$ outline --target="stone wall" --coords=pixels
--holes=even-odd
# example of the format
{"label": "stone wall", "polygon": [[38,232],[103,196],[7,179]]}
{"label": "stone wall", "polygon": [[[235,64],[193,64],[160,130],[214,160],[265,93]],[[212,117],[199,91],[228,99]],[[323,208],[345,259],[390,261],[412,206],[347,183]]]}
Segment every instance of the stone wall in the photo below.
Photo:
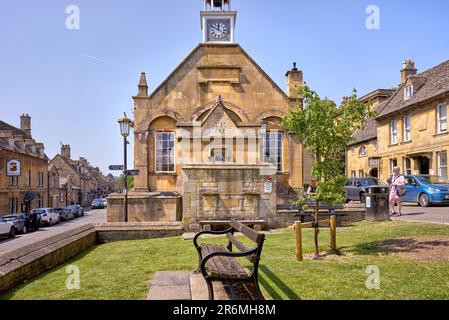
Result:
{"label": "stone wall", "polygon": [[[183,222],[186,230],[198,230],[200,220],[228,220],[232,218],[245,220],[260,219],[267,221],[268,226],[273,225],[273,220],[276,215],[276,176],[272,175],[276,170],[273,166],[227,165],[218,166],[196,165],[189,165],[184,167],[183,175],[184,191],[182,204],[183,208]],[[268,176],[272,176],[273,192],[269,193],[264,193],[264,184]]]}
{"label": "stone wall", "polygon": [[[128,196],[128,222],[151,222],[162,221],[173,222],[181,220],[181,197],[175,193],[170,193],[170,195],[165,195],[161,193],[137,192],[131,192]],[[124,194],[113,194],[108,197],[107,220],[109,222],[124,222]]]}
{"label": "stone wall", "polygon": [[25,247],[9,252],[0,255],[0,294],[34,277],[63,263],[82,252],[91,247],[96,243],[96,231],[93,225],[85,225],[69,231],[59,234]]}

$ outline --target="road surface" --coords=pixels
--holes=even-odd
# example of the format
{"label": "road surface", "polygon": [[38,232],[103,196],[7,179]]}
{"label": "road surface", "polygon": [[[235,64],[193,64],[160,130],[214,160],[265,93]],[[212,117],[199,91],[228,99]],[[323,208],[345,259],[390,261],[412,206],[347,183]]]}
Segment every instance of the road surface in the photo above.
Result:
{"label": "road surface", "polygon": [[101,210],[94,210],[86,211],[84,216],[75,219],[68,222],[61,222],[60,224],[48,227],[40,228],[37,232],[26,234],[19,234],[13,239],[0,239],[0,254],[6,252],[28,245],[55,235],[75,228],[89,223],[93,224],[106,222],[106,208]]}

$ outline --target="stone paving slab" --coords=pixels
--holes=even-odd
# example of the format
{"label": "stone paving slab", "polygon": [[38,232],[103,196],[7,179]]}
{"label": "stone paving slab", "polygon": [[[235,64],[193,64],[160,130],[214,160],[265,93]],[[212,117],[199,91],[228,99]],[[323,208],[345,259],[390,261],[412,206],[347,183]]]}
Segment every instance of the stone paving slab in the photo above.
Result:
{"label": "stone paving slab", "polygon": [[[192,300],[197,301],[203,301],[209,299],[207,285],[202,274],[193,274],[193,272],[190,276],[190,280],[191,296]],[[220,282],[213,282],[214,294],[214,300],[224,301],[229,300],[228,294],[224,285]]]}
{"label": "stone paving slab", "polygon": [[147,300],[191,300],[190,285],[190,272],[179,272],[181,271],[173,272],[166,271],[164,272],[157,272],[154,274],[149,292],[147,296]]}
{"label": "stone paving slab", "polygon": [[[164,272],[156,272],[151,282],[151,286],[147,296],[147,300],[154,300],[158,301],[163,300],[208,300],[208,291],[206,282],[201,274],[194,274],[190,272],[174,271],[172,272],[166,271]],[[215,300],[229,300],[229,299],[226,289],[221,282],[214,282],[214,290]]]}

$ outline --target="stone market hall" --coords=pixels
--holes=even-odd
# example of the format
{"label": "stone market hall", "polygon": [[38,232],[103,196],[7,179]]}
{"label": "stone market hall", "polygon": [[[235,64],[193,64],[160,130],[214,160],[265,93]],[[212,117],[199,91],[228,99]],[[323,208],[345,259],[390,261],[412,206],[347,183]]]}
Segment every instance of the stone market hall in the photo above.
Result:
{"label": "stone market hall", "polygon": [[[300,103],[296,90],[303,85],[303,73],[295,67],[287,72],[287,92],[283,91],[261,68],[241,46],[234,41],[237,12],[231,9],[231,0],[205,0],[204,9],[200,14],[203,40],[150,95],[145,73],[141,74],[137,95],[134,99],[134,167],[141,172],[134,180],[134,191],[129,194],[129,222],[182,221],[186,230],[198,230],[200,221],[237,219],[250,220],[263,220],[268,227],[280,226],[277,209],[290,206],[290,200],[303,190],[304,183],[309,181],[312,159],[295,136],[282,128],[281,121],[292,105]],[[109,198],[108,222],[124,222],[123,195],[117,194]]]}

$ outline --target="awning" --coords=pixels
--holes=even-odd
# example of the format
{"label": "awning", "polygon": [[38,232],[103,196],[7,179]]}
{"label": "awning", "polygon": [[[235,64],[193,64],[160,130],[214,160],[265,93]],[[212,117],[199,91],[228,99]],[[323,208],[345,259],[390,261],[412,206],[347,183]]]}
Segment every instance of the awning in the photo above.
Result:
{"label": "awning", "polygon": [[27,191],[24,196],[24,201],[31,201],[35,199],[39,198],[39,194],[34,192],[28,191]]}
{"label": "awning", "polygon": [[423,157],[432,158],[433,153],[431,152],[411,152],[406,154],[406,156],[410,158],[416,158]]}

